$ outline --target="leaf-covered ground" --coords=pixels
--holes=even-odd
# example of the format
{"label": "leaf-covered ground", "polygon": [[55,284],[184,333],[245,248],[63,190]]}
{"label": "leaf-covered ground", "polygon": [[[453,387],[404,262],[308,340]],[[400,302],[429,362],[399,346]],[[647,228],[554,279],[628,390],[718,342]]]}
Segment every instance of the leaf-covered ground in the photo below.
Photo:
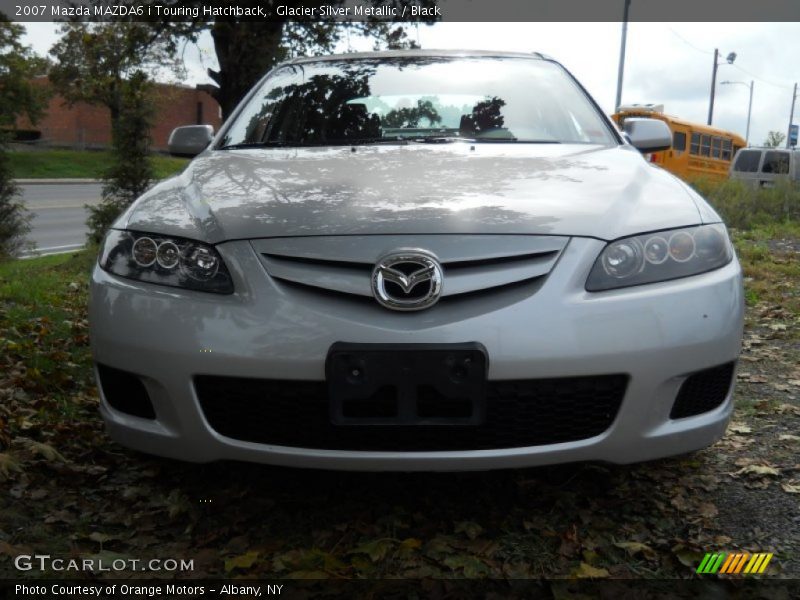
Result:
{"label": "leaf-covered ground", "polygon": [[484,577],[619,577],[624,578],[691,577],[704,551],[762,551],[775,553],[769,577],[800,577],[800,291],[800,237],[791,232],[762,231],[739,236],[738,247],[748,275],[748,321],[738,379],[736,415],[726,436],[713,447],[688,456],[632,466],[590,464],[469,474],[370,474],[293,470],[238,463],[191,465],[133,453],[109,441],[98,415],[96,393],[90,377],[85,303],[90,256],[57,257],[0,265],[0,579],[41,574],[16,572],[11,558],[22,553],[68,557],[192,558],[194,572],[168,574],[175,577],[225,576],[367,578]]}

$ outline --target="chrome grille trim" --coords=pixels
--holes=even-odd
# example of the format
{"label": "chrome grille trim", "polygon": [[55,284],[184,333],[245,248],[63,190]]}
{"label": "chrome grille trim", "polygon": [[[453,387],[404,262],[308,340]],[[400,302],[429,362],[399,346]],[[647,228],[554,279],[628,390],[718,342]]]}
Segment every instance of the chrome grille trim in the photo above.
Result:
{"label": "chrome grille trim", "polygon": [[251,240],[251,244],[271,278],[327,291],[363,297],[372,297],[370,278],[375,262],[387,251],[410,247],[423,248],[439,258],[444,272],[443,298],[487,290],[538,279],[548,274],[570,238],[558,236],[487,235],[447,235],[393,236],[326,236]]}

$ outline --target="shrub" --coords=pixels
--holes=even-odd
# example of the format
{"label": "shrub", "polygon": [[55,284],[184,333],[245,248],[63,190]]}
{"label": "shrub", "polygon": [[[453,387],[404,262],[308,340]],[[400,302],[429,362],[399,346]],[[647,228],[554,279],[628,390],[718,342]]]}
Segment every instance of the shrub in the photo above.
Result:
{"label": "shrub", "polygon": [[12,178],[8,157],[5,148],[4,140],[0,138],[0,260],[14,256],[26,245],[25,238],[30,229],[31,214],[25,208],[20,199],[19,191]]}
{"label": "shrub", "polygon": [[124,82],[122,96],[122,110],[113,129],[113,161],[104,178],[101,203],[96,206],[87,206],[90,213],[87,223],[89,230],[88,237],[90,242],[99,244],[110,226],[127,207],[152,184],[155,177],[154,170],[150,154],[150,131],[152,124],[154,108],[148,93],[151,83],[143,73],[138,72]]}
{"label": "shrub", "polygon": [[800,185],[787,181],[778,181],[774,187],[768,188],[756,187],[743,181],[731,180],[716,182],[697,180],[691,184],[717,211],[729,227],[743,230],[779,222],[800,222]]}

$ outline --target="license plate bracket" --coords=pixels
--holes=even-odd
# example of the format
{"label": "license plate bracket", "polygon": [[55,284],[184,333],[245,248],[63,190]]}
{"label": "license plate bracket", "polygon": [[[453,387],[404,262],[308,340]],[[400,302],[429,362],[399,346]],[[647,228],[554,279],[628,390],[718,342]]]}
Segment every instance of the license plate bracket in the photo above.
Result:
{"label": "license plate bracket", "polygon": [[485,393],[488,358],[485,348],[477,342],[450,344],[360,344],[337,342],[330,347],[326,361],[326,375],[331,423],[335,425],[481,425],[485,418]]}

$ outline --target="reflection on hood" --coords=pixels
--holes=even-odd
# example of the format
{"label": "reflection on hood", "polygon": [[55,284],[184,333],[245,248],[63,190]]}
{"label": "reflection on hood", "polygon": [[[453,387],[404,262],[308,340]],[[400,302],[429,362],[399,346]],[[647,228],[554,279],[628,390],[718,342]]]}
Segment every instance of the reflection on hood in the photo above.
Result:
{"label": "reflection on hood", "polygon": [[626,147],[582,145],[490,144],[454,143],[450,144],[230,150],[208,152],[195,159],[183,174],[157,185],[139,199],[118,223],[131,229],[183,236],[216,243],[224,240],[287,236],[366,234],[483,233],[578,235],[609,239],[644,231],[700,223],[699,211],[683,186],[668,173],[648,165],[638,153]]}

